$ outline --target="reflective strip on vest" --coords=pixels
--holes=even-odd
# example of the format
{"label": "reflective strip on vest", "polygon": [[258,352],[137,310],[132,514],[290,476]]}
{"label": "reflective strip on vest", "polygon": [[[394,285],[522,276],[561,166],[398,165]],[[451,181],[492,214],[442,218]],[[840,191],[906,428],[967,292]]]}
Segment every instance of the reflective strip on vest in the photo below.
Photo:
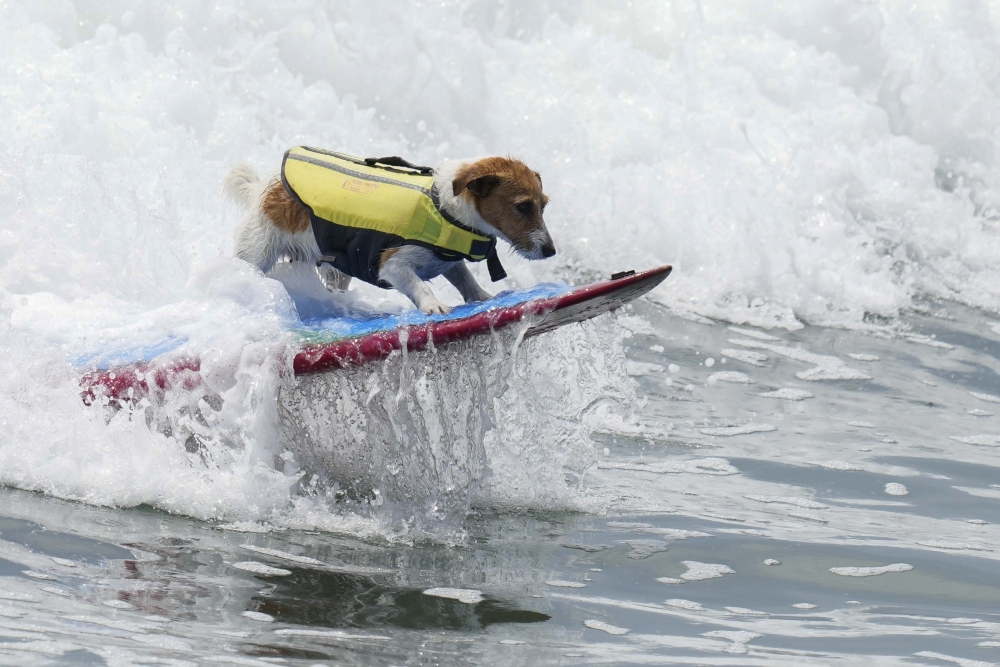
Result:
{"label": "reflective strip on vest", "polygon": [[363,160],[339,153],[297,146],[286,153],[282,166],[282,178],[287,188],[319,219],[356,230],[369,230],[402,238],[404,242],[426,246],[473,261],[485,260],[494,248],[495,240],[460,227],[446,219],[435,204],[433,177],[401,168],[366,165]]}

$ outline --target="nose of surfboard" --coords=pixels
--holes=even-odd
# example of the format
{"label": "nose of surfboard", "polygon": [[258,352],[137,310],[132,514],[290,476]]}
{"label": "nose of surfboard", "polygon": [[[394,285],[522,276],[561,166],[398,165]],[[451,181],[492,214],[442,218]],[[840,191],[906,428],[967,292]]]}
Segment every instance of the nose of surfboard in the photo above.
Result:
{"label": "nose of surfboard", "polygon": [[639,273],[632,271],[613,274],[611,280],[600,282],[573,290],[559,298],[557,306],[528,329],[526,336],[534,336],[570,323],[583,321],[616,309],[644,295],[662,283],[671,274],[672,265],[667,265]]}

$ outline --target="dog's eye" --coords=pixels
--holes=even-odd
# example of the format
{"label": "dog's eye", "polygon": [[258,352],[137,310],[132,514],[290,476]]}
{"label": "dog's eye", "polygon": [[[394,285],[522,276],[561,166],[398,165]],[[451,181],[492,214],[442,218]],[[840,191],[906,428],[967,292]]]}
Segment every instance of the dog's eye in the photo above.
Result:
{"label": "dog's eye", "polygon": [[521,214],[527,216],[532,214],[533,208],[533,202],[527,201],[516,204],[515,209]]}

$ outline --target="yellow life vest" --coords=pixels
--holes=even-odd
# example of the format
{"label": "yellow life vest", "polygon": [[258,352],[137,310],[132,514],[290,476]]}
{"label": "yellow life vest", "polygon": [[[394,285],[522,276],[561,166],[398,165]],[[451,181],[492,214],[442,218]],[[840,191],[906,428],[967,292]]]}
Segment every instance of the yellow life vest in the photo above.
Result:
{"label": "yellow life vest", "polygon": [[313,231],[324,259],[347,274],[377,285],[388,287],[377,278],[382,254],[386,249],[411,244],[430,248],[444,261],[468,260],[476,262],[488,259],[491,276],[496,280],[494,264],[503,272],[496,257],[496,239],[476,232],[464,226],[440,208],[431,169],[413,165],[399,158],[362,159],[340,153],[305,147],[295,147],[286,152],[282,165],[282,180],[288,191],[311,212]]}

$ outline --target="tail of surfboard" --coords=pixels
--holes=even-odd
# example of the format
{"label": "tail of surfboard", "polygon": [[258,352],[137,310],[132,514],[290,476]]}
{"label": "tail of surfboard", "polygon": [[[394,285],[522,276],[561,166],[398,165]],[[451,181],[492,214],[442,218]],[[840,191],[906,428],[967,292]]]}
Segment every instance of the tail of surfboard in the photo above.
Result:
{"label": "tail of surfboard", "polygon": [[240,163],[233,167],[226,175],[223,182],[223,190],[234,202],[245,208],[249,208],[257,198],[260,179],[254,167],[247,163]]}

